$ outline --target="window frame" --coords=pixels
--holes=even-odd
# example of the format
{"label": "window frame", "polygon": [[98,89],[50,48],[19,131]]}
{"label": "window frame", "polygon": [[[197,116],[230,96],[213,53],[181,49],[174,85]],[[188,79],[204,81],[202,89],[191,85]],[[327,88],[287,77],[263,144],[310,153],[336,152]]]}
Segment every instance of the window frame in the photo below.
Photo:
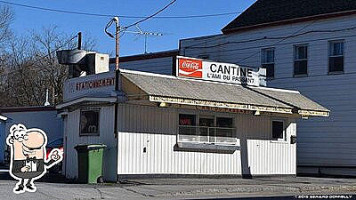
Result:
{"label": "window frame", "polygon": [[[195,113],[195,114],[188,112],[179,112],[178,115],[178,119],[177,138],[177,142],[190,143],[208,144],[211,145],[228,145],[226,146],[233,145],[237,145],[237,139],[238,141],[237,134],[237,130],[235,126],[235,117],[233,116],[229,116],[210,113],[206,114],[207,113]],[[212,135],[208,134],[207,136],[201,135],[195,135],[197,138],[202,137],[206,137],[208,141],[184,141],[180,140],[180,135],[184,135],[185,134],[180,134],[179,127],[185,125],[180,125],[179,120],[179,116],[182,115],[195,115],[196,125],[195,125],[197,129],[204,128],[209,128],[213,129],[217,128],[230,129],[235,133],[234,137],[226,137],[228,138],[232,138],[236,141],[232,142],[216,142],[217,139],[218,140],[223,137],[215,137],[216,133]],[[230,118],[232,121],[232,128],[222,127],[217,127],[217,118]],[[207,126],[200,126],[200,119],[202,118],[213,119],[214,121],[214,126],[209,127]],[[211,142],[210,139],[213,139],[215,142]]]}
{"label": "window frame", "polygon": [[[293,46],[293,77],[305,77],[309,75],[309,44],[297,44]],[[306,61],[306,73],[304,74],[296,74],[296,62],[303,62],[301,61]],[[298,48],[300,48],[301,47],[305,47],[306,49],[306,58],[302,59],[297,58],[298,52]]]}
{"label": "window frame", "polygon": [[[344,39],[339,39],[337,40],[332,40],[328,41],[328,74],[330,75],[339,74],[343,74],[345,70],[345,55],[346,43]],[[343,59],[342,70],[338,71],[331,71],[331,69],[330,62],[332,58],[341,58]],[[334,43],[342,43],[342,55],[332,55],[333,53],[332,48]]]}
{"label": "window frame", "polygon": [[[279,142],[286,143],[287,141],[287,131],[286,120],[284,119],[272,119],[271,122],[271,138],[273,142]],[[273,135],[273,122],[282,122],[283,124],[283,138],[274,138]]]}
{"label": "window frame", "polygon": [[[269,80],[271,80],[275,78],[275,72],[276,58],[276,54],[275,47],[268,47],[266,48],[262,48],[261,51],[261,64],[262,68],[265,68],[266,70],[266,78]],[[273,62],[268,62],[266,58],[267,58],[266,55],[267,55],[267,51],[273,51]],[[268,67],[266,67],[271,65],[273,65],[273,76],[268,76]],[[266,60],[266,61],[264,60],[265,58]]]}
{"label": "window frame", "polygon": [[[99,108],[86,108],[84,109],[80,109],[79,124],[79,137],[89,137],[91,136],[96,137],[100,136],[100,115],[101,115],[100,113],[101,109]],[[97,131],[94,135],[94,133],[82,133],[82,122],[81,124],[82,117],[82,113],[85,112],[89,112],[87,111],[97,112],[98,114],[98,126]]]}

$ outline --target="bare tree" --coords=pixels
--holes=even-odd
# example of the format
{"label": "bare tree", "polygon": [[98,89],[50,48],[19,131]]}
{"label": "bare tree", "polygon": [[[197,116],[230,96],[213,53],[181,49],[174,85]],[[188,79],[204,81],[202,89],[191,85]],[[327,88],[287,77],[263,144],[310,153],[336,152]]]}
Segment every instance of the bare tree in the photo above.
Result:
{"label": "bare tree", "polygon": [[14,15],[10,7],[6,6],[0,6],[0,45],[10,37],[11,33],[10,28],[9,28],[14,16]]}
{"label": "bare tree", "polygon": [[[62,101],[63,84],[67,77],[68,70],[67,66],[61,65],[58,62],[56,56],[56,51],[63,49],[73,49],[77,46],[75,38],[75,35],[69,35],[59,32],[57,26],[51,26],[39,31],[31,31],[28,38],[18,38],[10,43],[10,50],[7,61],[5,63],[7,70],[4,86],[0,90],[0,96],[5,96],[0,102],[0,106],[42,106],[45,101],[46,90],[50,90],[50,101],[54,106]],[[88,38],[82,47],[88,50],[93,50],[95,46],[95,42],[92,38]]]}

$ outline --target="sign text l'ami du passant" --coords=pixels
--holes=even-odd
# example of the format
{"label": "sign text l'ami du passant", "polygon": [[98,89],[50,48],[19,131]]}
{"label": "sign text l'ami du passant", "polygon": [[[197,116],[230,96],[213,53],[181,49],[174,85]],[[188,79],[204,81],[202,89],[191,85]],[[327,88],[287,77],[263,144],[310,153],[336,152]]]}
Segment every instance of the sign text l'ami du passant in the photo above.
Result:
{"label": "sign text l'ami du passant", "polygon": [[234,83],[243,85],[258,86],[266,86],[266,70],[262,68],[258,68],[242,67],[238,65],[229,63],[223,63],[192,58],[177,56],[177,75],[180,77],[192,78],[212,81],[230,83]]}

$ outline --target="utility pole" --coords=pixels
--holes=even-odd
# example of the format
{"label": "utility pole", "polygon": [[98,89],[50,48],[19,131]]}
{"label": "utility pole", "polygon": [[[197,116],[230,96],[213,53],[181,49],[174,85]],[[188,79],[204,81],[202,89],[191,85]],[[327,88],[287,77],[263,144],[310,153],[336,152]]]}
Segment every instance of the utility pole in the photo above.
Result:
{"label": "utility pole", "polygon": [[[119,49],[120,45],[119,44],[119,40],[120,26],[119,17],[114,17],[114,18],[110,20],[110,22],[106,25],[105,29],[105,33],[110,37],[115,39],[115,84],[115,94],[118,95],[119,93],[120,77],[119,58]],[[117,100],[114,104],[114,137],[117,138],[118,130],[118,104]],[[108,30],[109,28],[115,21],[115,34],[111,34]]]}
{"label": "utility pole", "polygon": [[[119,46],[120,48],[119,42],[120,24],[119,17],[114,17],[114,18],[110,20],[108,24],[106,25],[105,29],[105,33],[110,37],[115,39],[115,65],[116,63],[115,70],[118,71],[119,71]],[[115,21],[115,34],[111,34],[108,30],[110,27]]]}
{"label": "utility pole", "polygon": [[116,71],[120,70],[119,69],[119,46],[120,48],[119,44],[119,40],[120,24],[119,19],[118,17],[114,17],[113,20],[115,21],[116,25],[115,35],[116,47]]}

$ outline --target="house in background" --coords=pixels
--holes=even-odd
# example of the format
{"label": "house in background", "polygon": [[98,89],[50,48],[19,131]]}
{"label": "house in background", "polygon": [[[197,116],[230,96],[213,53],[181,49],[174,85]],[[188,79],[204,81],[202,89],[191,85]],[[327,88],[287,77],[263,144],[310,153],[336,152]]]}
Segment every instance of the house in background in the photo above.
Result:
{"label": "house in background", "polygon": [[180,55],[192,57],[203,57],[212,60],[257,67],[261,66],[267,68],[268,86],[296,90],[307,96],[331,110],[330,118],[316,118],[306,121],[301,121],[298,125],[298,146],[297,150],[298,170],[301,173],[344,175],[356,175],[356,134],[355,130],[356,118],[356,85],[356,1],[341,0],[258,0],[253,5],[222,29],[223,34],[197,38],[185,39],[180,41]]}
{"label": "house in background", "polygon": [[0,139],[0,159],[0,163],[4,161],[4,156],[6,148],[6,138],[9,133],[10,127],[14,124],[19,124],[19,123],[23,124],[28,128],[38,128],[43,130],[47,135],[48,143],[58,139],[63,138],[63,123],[61,118],[57,116],[57,110],[53,107],[18,107],[14,108],[0,108],[0,114],[6,116],[7,120],[5,124],[0,117],[0,134],[1,132]]}
{"label": "house in background", "polygon": [[[174,64],[179,52],[178,50],[173,50],[169,51],[165,51],[153,53],[135,55],[131,56],[120,57],[120,68],[123,69],[133,70],[147,72],[156,73],[160,74],[171,75],[175,74],[175,66]],[[112,72],[115,68],[115,58],[111,58],[110,61],[110,69]]]}

